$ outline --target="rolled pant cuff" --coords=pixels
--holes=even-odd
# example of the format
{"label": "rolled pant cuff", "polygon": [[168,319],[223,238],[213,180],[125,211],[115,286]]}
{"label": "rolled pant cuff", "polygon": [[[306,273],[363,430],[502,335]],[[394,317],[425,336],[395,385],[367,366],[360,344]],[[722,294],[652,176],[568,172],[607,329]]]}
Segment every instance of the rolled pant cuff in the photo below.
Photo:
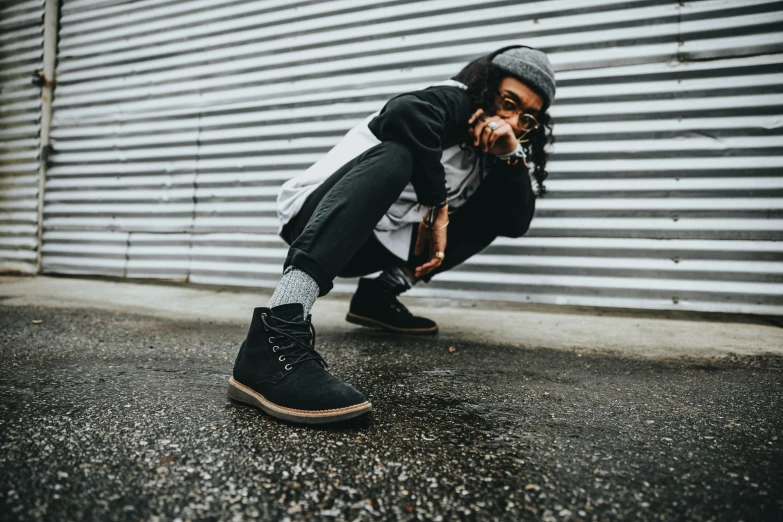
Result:
{"label": "rolled pant cuff", "polygon": [[284,266],[284,271],[288,266],[292,266],[307,273],[315,280],[320,289],[319,298],[329,293],[333,287],[333,279],[323,264],[313,257],[306,253],[296,248],[290,248]]}

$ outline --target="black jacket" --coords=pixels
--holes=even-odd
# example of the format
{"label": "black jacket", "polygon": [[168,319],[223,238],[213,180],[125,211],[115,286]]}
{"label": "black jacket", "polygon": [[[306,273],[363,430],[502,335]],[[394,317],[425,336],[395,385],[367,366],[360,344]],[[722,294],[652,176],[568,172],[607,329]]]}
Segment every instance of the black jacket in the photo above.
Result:
{"label": "black jacket", "polygon": [[[475,109],[467,92],[458,87],[442,85],[402,94],[390,99],[378,115],[369,122],[368,128],[381,141],[396,141],[408,147],[413,155],[414,170],[411,182],[416,193],[418,202],[424,205],[434,205],[442,203],[447,197],[444,167],[441,162],[442,150],[459,143],[465,139],[469,130],[468,120]],[[512,166],[489,154],[486,158],[487,176],[499,176],[503,178],[502,182],[508,184],[505,201],[497,202],[503,209],[499,235],[518,237],[526,232],[532,215],[529,203],[532,195],[531,181],[522,162]]]}

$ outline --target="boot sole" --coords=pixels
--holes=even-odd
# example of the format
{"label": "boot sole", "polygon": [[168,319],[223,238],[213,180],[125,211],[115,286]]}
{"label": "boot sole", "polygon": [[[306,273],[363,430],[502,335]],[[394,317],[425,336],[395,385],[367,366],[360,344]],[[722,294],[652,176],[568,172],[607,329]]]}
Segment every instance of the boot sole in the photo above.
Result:
{"label": "boot sole", "polygon": [[431,335],[438,332],[438,327],[436,324],[434,327],[413,329],[414,328],[401,328],[392,326],[376,320],[348,312],[346,316],[346,321],[353,324],[369,327],[377,327],[396,333],[401,333],[421,335]]}
{"label": "boot sole", "polygon": [[259,408],[269,415],[273,417],[292,422],[307,424],[318,424],[339,422],[355,418],[365,414],[373,410],[370,401],[338,409],[322,410],[301,410],[289,408],[275,404],[247,386],[240,383],[231,377],[228,384],[227,393],[228,397],[237,401],[251,405]]}

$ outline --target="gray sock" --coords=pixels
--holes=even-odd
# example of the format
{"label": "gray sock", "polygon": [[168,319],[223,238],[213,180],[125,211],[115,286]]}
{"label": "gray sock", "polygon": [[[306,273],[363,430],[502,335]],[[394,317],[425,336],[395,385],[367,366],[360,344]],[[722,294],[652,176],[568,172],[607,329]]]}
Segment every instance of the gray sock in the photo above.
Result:
{"label": "gray sock", "polygon": [[410,277],[399,266],[395,266],[385,270],[376,278],[394,286],[403,288],[402,292],[409,290],[416,282],[416,280]]}
{"label": "gray sock", "polygon": [[309,313],[314,303],[320,292],[320,289],[316,281],[307,273],[290,265],[285,271],[268,304],[269,308],[285,304],[294,303],[299,303],[303,305],[305,319]]}

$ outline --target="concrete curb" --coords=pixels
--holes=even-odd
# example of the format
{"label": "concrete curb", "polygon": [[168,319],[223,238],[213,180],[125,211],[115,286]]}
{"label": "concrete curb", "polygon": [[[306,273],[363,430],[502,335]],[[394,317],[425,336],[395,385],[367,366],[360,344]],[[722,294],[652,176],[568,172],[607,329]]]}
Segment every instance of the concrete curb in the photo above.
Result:
{"label": "concrete curb", "polygon": [[[783,355],[783,329],[767,318],[751,316],[723,316],[716,314],[691,314],[618,310],[612,311],[505,303],[481,303],[481,309],[460,302],[404,298],[413,313],[429,316],[440,325],[439,339],[460,343],[488,342],[525,348],[540,347],[589,353],[615,353],[633,357],[656,358]],[[0,276],[0,302],[5,306],[36,306],[98,309],[176,319],[206,320],[243,325],[247,325],[254,307],[266,305],[270,292],[256,289],[212,288],[198,285],[67,277],[28,277]],[[328,297],[318,300],[313,311],[313,322],[319,330],[342,330],[357,328],[344,321],[348,305],[346,296]]]}

